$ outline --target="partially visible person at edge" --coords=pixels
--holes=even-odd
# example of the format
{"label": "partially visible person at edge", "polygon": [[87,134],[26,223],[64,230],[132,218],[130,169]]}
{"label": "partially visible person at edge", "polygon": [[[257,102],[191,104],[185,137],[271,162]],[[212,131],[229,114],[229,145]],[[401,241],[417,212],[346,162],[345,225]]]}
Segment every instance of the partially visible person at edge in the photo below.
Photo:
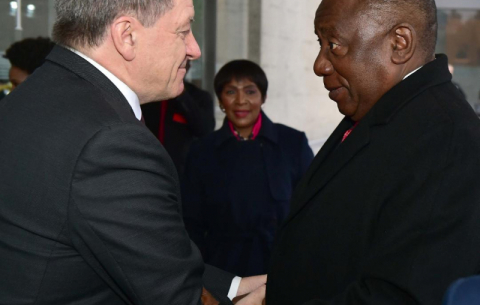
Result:
{"label": "partially visible person at edge", "polygon": [[437,31],[435,0],[408,0],[396,1],[374,0],[323,0],[316,11],[314,29],[321,47],[313,69],[322,79],[330,97],[345,116],[315,158],[293,194],[290,215],[278,231],[268,275],[266,304],[271,305],[408,305],[439,305],[451,281],[480,273],[480,189],[477,182],[480,169],[480,121],[451,81],[447,57],[441,54],[434,55]]}
{"label": "partially visible person at edge", "polygon": [[295,186],[305,172],[313,158],[313,154],[304,133],[281,124],[273,123],[261,109],[267,98],[268,81],[264,72],[257,64],[246,60],[236,60],[228,63],[220,69],[214,80],[214,85],[221,109],[226,115],[222,128],[207,136],[192,146],[187,162],[182,191],[185,224],[190,237],[199,247],[206,262],[233,273],[245,276],[265,273],[269,260],[272,243],[277,229],[288,214],[290,197]]}
{"label": "partially visible person at edge", "polygon": [[[0,103],[0,304],[173,304],[182,305],[231,303],[229,299],[253,291],[237,304],[259,304],[263,301],[265,276],[240,279],[229,273],[204,265],[199,251],[189,238],[182,222],[179,183],[174,165],[163,147],[141,121],[140,104],[173,98],[184,90],[183,78],[187,61],[200,57],[199,47],[191,31],[194,9],[192,0],[124,0],[108,1],[86,0],[56,0],[57,19],[54,26],[54,39],[61,46],[55,46],[43,65]],[[204,285],[214,296],[202,290]]]}
{"label": "partially visible person at edge", "polygon": [[[190,82],[184,81],[184,90],[182,94],[174,99],[162,101],[153,102],[141,105],[142,112],[146,125],[163,145],[167,152],[168,152],[180,175],[184,172],[185,163],[188,151],[192,142],[196,139],[206,135],[214,130],[215,125],[214,112],[214,103],[211,95],[207,92],[198,88]],[[189,61],[187,64],[187,74],[190,67]]]}
{"label": "partially visible person at edge", "polygon": [[44,63],[45,59],[56,44],[48,38],[39,37],[37,38],[27,38],[14,43],[8,48],[3,56],[4,58],[8,59],[11,65],[9,72],[9,80],[12,85],[12,90],[16,88],[21,83],[39,67]]}

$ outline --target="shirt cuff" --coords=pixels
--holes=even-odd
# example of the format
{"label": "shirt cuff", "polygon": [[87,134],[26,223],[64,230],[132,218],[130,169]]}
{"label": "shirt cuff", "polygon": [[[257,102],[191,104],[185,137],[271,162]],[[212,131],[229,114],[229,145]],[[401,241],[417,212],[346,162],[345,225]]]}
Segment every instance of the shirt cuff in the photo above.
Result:
{"label": "shirt cuff", "polygon": [[229,292],[228,293],[227,297],[231,300],[233,300],[233,298],[237,296],[237,293],[239,288],[240,282],[242,278],[237,276],[235,276],[232,281]]}

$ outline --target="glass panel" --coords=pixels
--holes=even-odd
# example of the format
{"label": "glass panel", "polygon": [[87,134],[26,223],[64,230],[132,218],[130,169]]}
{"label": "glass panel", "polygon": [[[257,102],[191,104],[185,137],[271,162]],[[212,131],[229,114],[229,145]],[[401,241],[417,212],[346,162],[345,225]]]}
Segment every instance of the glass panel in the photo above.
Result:
{"label": "glass panel", "polygon": [[2,35],[0,35],[0,50],[4,50],[10,46],[14,41],[29,37],[39,37],[37,36],[49,37],[51,30],[51,23],[53,10],[53,1],[41,0],[23,0],[21,7],[21,25],[23,29],[19,34],[15,29],[17,25],[16,15],[17,11],[17,1],[7,0],[0,0],[0,25],[2,29]]}
{"label": "glass panel", "polygon": [[438,34],[437,53],[443,53],[447,54],[450,64],[454,67],[453,80],[456,85],[465,93],[467,101],[476,109],[477,113],[480,113],[480,10],[450,9],[439,9],[438,14],[439,30]]}

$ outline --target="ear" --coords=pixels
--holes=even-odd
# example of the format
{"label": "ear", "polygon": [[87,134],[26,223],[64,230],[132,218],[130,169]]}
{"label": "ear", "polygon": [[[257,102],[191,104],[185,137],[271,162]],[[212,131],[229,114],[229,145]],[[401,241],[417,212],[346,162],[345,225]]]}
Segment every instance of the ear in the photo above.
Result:
{"label": "ear", "polygon": [[136,54],[136,37],[138,29],[141,24],[135,18],[127,16],[122,16],[114,20],[111,26],[111,36],[115,47],[119,54],[127,61],[131,61],[135,58]]}
{"label": "ear", "polygon": [[267,98],[267,94],[266,93],[262,101],[262,104],[264,104]]}
{"label": "ear", "polygon": [[407,62],[411,59],[415,52],[417,40],[416,33],[413,27],[409,24],[402,24],[395,26],[391,33],[392,41],[392,54],[391,59],[393,63],[398,64],[403,64]]}

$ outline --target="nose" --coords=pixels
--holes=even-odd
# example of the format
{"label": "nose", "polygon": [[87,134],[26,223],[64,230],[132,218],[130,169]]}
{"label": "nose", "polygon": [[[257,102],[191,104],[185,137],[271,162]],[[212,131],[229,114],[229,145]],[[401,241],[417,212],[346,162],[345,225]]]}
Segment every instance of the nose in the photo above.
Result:
{"label": "nose", "polygon": [[241,105],[247,103],[247,97],[243,90],[239,90],[235,96],[235,103],[239,105]]}
{"label": "nose", "polygon": [[327,59],[324,51],[322,50],[321,49],[314,63],[314,71],[316,75],[322,77],[330,75],[334,72],[334,69],[332,63]]}
{"label": "nose", "polygon": [[186,50],[187,56],[189,59],[190,60],[194,60],[198,59],[201,55],[201,51],[199,46],[192,32],[186,37]]}

